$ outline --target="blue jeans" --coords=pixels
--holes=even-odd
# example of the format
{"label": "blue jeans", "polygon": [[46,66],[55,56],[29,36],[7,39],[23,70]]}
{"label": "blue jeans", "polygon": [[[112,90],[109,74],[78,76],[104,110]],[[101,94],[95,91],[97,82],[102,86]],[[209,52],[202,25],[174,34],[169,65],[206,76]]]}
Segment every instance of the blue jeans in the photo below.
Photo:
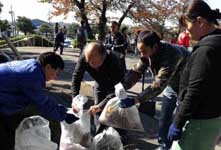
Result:
{"label": "blue jeans", "polygon": [[171,123],[172,123],[173,117],[173,113],[176,106],[177,97],[175,92],[171,92],[169,97],[167,92],[167,96],[163,95],[163,101],[162,105],[160,118],[159,123],[159,128],[158,141],[159,145],[160,145],[167,148],[168,150],[171,147],[172,143],[167,138],[168,131]]}

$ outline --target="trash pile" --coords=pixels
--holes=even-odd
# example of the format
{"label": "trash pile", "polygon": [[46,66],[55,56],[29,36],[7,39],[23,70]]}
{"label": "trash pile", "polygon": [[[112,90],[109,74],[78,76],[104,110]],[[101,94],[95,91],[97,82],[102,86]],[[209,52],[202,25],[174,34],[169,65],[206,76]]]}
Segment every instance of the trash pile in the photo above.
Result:
{"label": "trash pile", "polygon": [[90,115],[88,110],[84,110],[83,107],[84,104],[88,101],[87,97],[81,96],[83,95],[77,95],[72,101],[72,106],[75,105],[73,106],[79,110],[79,112],[74,114],[72,110],[69,110],[69,113],[71,113],[79,117],[80,119],[77,121],[71,124],[67,124],[65,121],[61,122],[61,133],[60,146],[60,150],[87,150],[91,144],[92,138],[90,134]]}
{"label": "trash pile", "polygon": [[123,145],[121,141],[119,133],[114,129],[111,127],[107,128],[109,129],[103,131],[103,132],[98,134],[94,137],[92,145],[90,149],[91,150],[123,150]]}
{"label": "trash pile", "polygon": [[[106,105],[99,118],[99,121],[103,124],[110,126],[109,128],[98,134],[94,137],[92,137],[91,132],[91,117],[88,109],[84,109],[84,104],[87,104],[88,98],[84,96],[80,95],[76,96],[72,101],[72,108],[75,108],[79,111],[75,112],[71,109],[67,112],[81,118],[75,122],[71,124],[67,124],[64,120],[60,123],[61,127],[60,150],[123,150],[123,145],[120,136],[116,130],[112,127],[136,131],[144,131],[143,127],[141,123],[137,107],[133,106],[129,108],[120,108],[118,105],[120,99],[126,99],[127,95],[125,90],[121,84],[115,85],[115,93],[116,97],[112,98]],[[20,124],[16,131],[15,144],[15,150],[56,150],[58,146],[50,140],[50,133],[49,122],[45,119],[39,116],[33,116],[24,119]]]}

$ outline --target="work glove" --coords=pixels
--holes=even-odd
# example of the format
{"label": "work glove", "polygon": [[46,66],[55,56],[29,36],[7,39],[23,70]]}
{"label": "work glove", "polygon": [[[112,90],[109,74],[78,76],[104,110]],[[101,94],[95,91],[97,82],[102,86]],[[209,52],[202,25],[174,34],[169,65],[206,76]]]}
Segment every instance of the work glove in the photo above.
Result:
{"label": "work glove", "polygon": [[176,127],[175,123],[172,123],[170,126],[167,138],[169,141],[175,141],[180,139],[181,137],[182,130]]}
{"label": "work glove", "polygon": [[65,120],[66,123],[71,124],[76,121],[80,119],[79,118],[72,114],[67,113]]}
{"label": "work glove", "polygon": [[126,99],[121,99],[118,105],[119,105],[120,108],[128,108],[134,105],[135,105],[135,99],[131,98],[124,98]]}

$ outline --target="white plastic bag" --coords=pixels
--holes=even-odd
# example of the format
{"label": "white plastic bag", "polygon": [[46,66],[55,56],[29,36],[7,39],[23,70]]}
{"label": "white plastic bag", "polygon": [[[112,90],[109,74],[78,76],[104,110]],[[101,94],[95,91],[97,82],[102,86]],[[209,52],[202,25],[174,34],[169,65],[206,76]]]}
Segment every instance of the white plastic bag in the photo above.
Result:
{"label": "white plastic bag", "polygon": [[49,123],[47,120],[40,116],[32,116],[24,119],[23,120],[19,125],[16,130],[15,139],[15,150],[56,150],[58,146],[56,146],[58,145],[50,140],[51,136],[49,125]]}
{"label": "white plastic bag", "polygon": [[115,93],[116,97],[120,98],[118,99],[123,99],[127,98],[127,94],[126,91],[121,83],[117,83],[119,84],[115,85]]}
{"label": "white plastic bag", "polygon": [[75,108],[79,110],[80,111],[76,114],[79,118],[83,113],[83,108],[84,104],[88,101],[88,98],[85,96],[78,94],[80,95],[78,95],[72,99],[72,108]]}
{"label": "white plastic bag", "polygon": [[65,121],[61,122],[61,133],[60,146],[60,150],[87,150],[87,149],[91,144],[91,138],[92,138],[90,134],[90,116],[89,111],[85,110],[83,110],[83,106],[87,101],[87,97],[81,96],[81,95],[74,98],[72,105],[74,105],[81,109],[80,110],[79,113],[75,114],[74,114],[72,110],[68,110],[70,111],[67,113],[71,113],[79,117],[80,119],[77,121],[71,124],[67,124]]}
{"label": "white plastic bag", "polygon": [[119,97],[115,97],[110,100],[109,101],[106,105],[99,118],[99,122],[106,125],[118,128],[130,130],[140,131],[144,131],[144,129],[140,120],[139,113],[137,108],[135,105],[131,107],[127,108],[120,108],[118,105],[120,101],[120,99],[126,98],[125,95],[126,95],[126,91],[121,87],[122,88],[116,88],[120,86],[116,86],[115,85],[115,94]]}
{"label": "white plastic bag", "polygon": [[111,127],[107,128],[109,129],[103,131],[103,132],[99,134],[94,137],[92,145],[90,150],[123,150],[123,145],[120,139],[120,135],[119,134],[116,130]]}

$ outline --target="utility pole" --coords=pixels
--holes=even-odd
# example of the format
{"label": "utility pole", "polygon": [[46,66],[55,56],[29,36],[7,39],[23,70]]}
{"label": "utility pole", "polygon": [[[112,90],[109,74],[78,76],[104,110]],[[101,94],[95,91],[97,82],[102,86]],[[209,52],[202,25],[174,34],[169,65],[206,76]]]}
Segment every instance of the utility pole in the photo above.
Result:
{"label": "utility pole", "polygon": [[15,13],[12,9],[12,4],[11,6],[11,11],[10,9],[9,14],[11,14],[12,24],[11,22],[12,31],[12,35],[15,36],[16,36],[16,30],[15,17]]}

